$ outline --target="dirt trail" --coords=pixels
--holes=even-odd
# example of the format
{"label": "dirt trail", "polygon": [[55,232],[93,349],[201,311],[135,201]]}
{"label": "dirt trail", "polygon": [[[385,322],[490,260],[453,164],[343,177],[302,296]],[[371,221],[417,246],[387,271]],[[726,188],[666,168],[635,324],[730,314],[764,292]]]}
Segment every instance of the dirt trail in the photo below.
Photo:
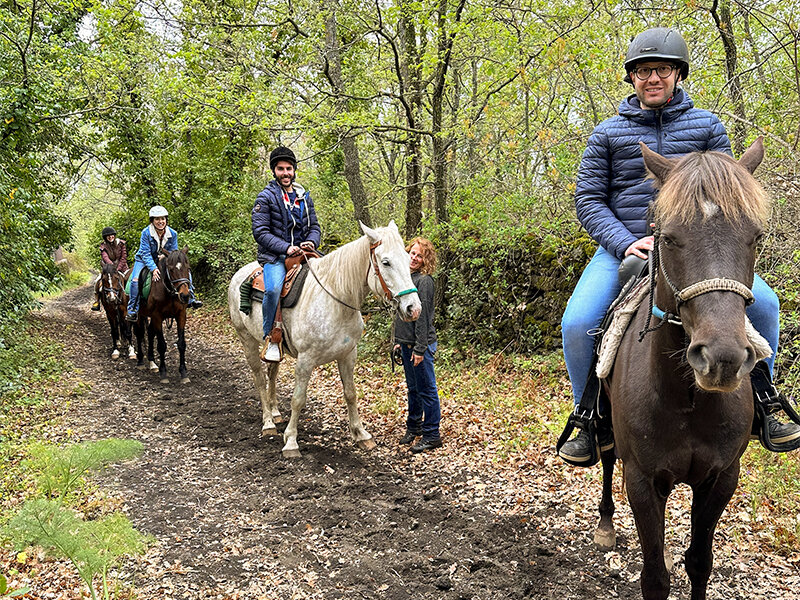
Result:
{"label": "dirt trail", "polygon": [[[545,515],[573,510],[553,500],[528,512],[528,518],[500,516],[476,504],[461,501],[452,491],[468,481],[479,481],[485,473],[440,470],[434,461],[398,452],[393,438],[376,436],[380,448],[368,454],[356,449],[348,437],[344,405],[316,395],[312,380],[309,402],[300,424],[301,459],[291,461],[280,458],[281,439],[260,439],[260,408],[241,350],[217,336],[196,334],[189,320],[187,360],[192,383],[177,384],[177,351],[170,351],[168,366],[171,384],[159,385],[156,375],[135,369],[133,360],[110,361],[105,350],[110,341],[106,320],[89,311],[90,290],[84,286],[48,303],[41,317],[92,386],[86,400],[72,406],[66,420],[82,439],[122,437],[142,440],[146,450],[140,459],[107,471],[101,482],[119,496],[135,526],[158,541],[144,557],[128,564],[122,577],[134,583],[141,599],[199,598],[280,599],[298,598],[453,599],[516,599],[639,598],[638,583],[603,565],[603,557],[591,547],[589,534],[565,537],[563,527]],[[288,379],[280,386],[281,410],[288,417]],[[444,446],[437,458],[460,452],[453,444]],[[628,544],[623,533],[620,551]]]}

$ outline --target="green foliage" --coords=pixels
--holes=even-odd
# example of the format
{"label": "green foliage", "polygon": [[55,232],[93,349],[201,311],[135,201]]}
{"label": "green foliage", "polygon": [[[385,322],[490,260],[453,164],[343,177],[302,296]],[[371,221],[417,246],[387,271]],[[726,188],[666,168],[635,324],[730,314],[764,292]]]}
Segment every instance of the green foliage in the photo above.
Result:
{"label": "green foliage", "polygon": [[111,438],[94,442],[87,442],[65,448],[60,448],[47,444],[34,444],[29,449],[30,458],[26,460],[25,467],[37,474],[37,485],[39,492],[45,496],[62,499],[80,486],[86,473],[100,469],[108,464],[132,458],[142,453],[143,445],[138,441]]}
{"label": "green foliage", "polygon": [[31,395],[25,393],[43,382],[51,382],[56,380],[67,365],[60,357],[60,347],[42,338],[34,326],[21,321],[18,326],[7,337],[4,345],[0,346],[0,405],[19,403],[30,403],[25,399]]}
{"label": "green foliage", "polygon": [[6,535],[21,549],[29,545],[38,545],[52,555],[69,559],[89,588],[93,599],[97,598],[94,580],[98,575],[101,579],[101,588],[104,598],[108,597],[109,586],[108,572],[123,556],[141,552],[146,548],[147,538],[135,531],[126,517],[120,513],[108,515],[94,521],[85,521],[59,501],[44,499],[28,500],[11,520],[5,530]]}
{"label": "green foliage", "polygon": [[9,588],[7,579],[5,575],[0,574],[0,596],[17,597],[25,594],[29,592],[30,588],[26,586],[22,588],[14,589]]}

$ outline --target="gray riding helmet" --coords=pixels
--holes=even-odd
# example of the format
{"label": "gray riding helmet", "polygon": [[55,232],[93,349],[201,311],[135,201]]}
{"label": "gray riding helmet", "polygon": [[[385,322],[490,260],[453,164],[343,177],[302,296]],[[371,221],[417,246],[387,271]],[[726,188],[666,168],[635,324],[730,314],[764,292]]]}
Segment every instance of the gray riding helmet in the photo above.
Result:
{"label": "gray riding helmet", "polygon": [[654,28],[645,31],[636,36],[630,44],[627,51],[624,64],[625,74],[624,81],[633,84],[629,74],[638,62],[655,59],[661,59],[673,61],[679,65],[682,81],[688,78],[690,60],[688,46],[679,32],[672,28]]}

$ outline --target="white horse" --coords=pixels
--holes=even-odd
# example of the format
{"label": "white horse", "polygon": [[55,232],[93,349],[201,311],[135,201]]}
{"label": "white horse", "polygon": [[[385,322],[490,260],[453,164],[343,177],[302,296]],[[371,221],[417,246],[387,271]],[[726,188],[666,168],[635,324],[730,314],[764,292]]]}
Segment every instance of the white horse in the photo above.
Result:
{"label": "white horse", "polygon": [[[310,272],[297,304],[292,308],[282,310],[284,343],[289,354],[296,358],[294,389],[291,402],[291,416],[284,434],[283,457],[300,457],[297,441],[298,420],[307,398],[307,384],[315,367],[336,360],[347,406],[351,435],[358,446],[367,450],[376,447],[372,437],[365,429],[359,416],[353,376],[358,344],[364,325],[359,308],[370,290],[378,296],[392,302],[399,316],[408,322],[417,319],[421,310],[421,304],[411,279],[409,259],[397,227],[393,221],[385,228],[372,229],[361,224],[364,235],[321,258],[309,260]],[[261,398],[262,410],[262,435],[277,435],[275,423],[283,421],[278,408],[276,389],[278,363],[268,364],[269,387],[267,388],[259,353],[263,337],[262,306],[255,302],[249,315],[240,312],[240,286],[259,265],[255,261],[241,268],[233,277],[228,290],[229,310],[234,327],[244,346],[245,354]]]}

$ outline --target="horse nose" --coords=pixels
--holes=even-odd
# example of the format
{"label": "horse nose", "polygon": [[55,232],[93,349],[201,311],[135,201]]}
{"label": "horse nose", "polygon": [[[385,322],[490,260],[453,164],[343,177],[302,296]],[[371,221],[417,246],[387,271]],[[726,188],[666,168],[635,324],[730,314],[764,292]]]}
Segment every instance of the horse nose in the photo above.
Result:
{"label": "horse nose", "polygon": [[737,387],[740,381],[753,367],[755,363],[755,351],[749,344],[744,347],[737,346],[707,345],[699,343],[690,345],[687,351],[687,360],[698,376],[698,382],[703,388],[724,391]]}
{"label": "horse nose", "polygon": [[413,321],[418,319],[421,313],[421,306],[418,304],[414,304],[407,307],[406,312],[409,320]]}

